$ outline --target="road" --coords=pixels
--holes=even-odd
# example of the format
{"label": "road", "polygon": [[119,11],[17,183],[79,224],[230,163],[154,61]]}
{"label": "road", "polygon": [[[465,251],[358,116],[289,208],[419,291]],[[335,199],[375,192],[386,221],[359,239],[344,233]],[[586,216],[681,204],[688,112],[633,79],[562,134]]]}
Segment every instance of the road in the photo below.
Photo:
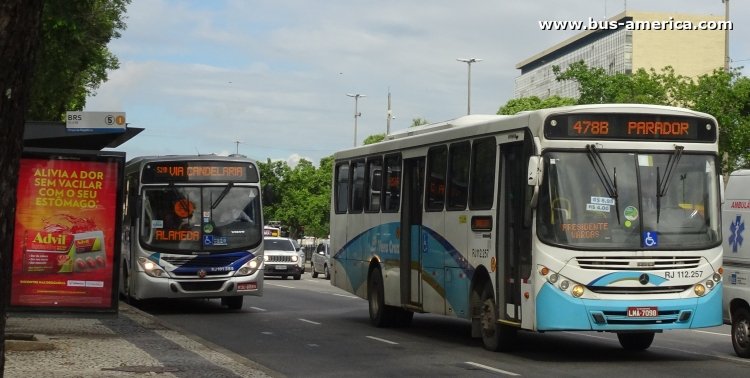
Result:
{"label": "road", "polygon": [[584,376],[629,377],[691,377],[704,376],[727,377],[744,376],[750,370],[750,361],[736,357],[731,346],[728,325],[701,330],[671,331],[657,335],[651,348],[643,352],[629,352],[622,350],[615,335],[589,332],[519,333],[517,349],[511,353],[495,353],[484,350],[479,339],[472,339],[468,322],[436,315],[416,314],[412,326],[407,328],[376,328],[370,325],[366,301],[329,285],[330,281],[320,278],[314,279],[307,272],[300,281],[267,278],[263,298],[247,297],[241,311],[230,311],[220,306],[218,300],[162,301],[144,304],[141,308],[168,323],[290,377],[369,376],[469,376],[580,377]]}

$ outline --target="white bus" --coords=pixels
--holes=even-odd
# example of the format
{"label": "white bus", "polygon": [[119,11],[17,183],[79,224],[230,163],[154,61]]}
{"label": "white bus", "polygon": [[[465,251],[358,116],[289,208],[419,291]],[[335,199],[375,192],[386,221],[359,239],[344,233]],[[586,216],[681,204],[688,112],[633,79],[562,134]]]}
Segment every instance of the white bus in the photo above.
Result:
{"label": "white bus", "polygon": [[471,115],[445,122],[412,128],[387,136],[384,141],[335,153],[331,216],[332,284],[369,301],[369,317],[376,326],[409,325],[415,312],[442,314],[471,321],[472,337],[480,337],[488,350],[513,350],[516,330],[545,331],[580,330],[615,332],[624,349],[641,350],[650,347],[656,332],[722,325],[722,255],[717,121],[710,115],[673,107],[622,104],[574,106],[525,112],[513,116]]}
{"label": "white bus", "polygon": [[171,298],[221,298],[222,304],[232,309],[241,309],[245,295],[261,296],[263,292],[263,227],[259,173],[255,161],[242,157],[223,157],[211,155],[185,156],[140,156],[128,162],[125,169],[125,197],[123,226],[120,292],[126,299]]}

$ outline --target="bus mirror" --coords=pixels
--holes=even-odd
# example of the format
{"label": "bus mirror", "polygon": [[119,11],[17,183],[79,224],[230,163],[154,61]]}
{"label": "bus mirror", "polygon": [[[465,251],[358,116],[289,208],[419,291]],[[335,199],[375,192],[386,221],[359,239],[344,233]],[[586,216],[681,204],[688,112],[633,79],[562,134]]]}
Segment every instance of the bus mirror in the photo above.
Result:
{"label": "bus mirror", "polygon": [[719,175],[719,182],[720,186],[719,188],[720,202],[723,204],[725,201],[725,183],[723,175]]}
{"label": "bus mirror", "polygon": [[528,185],[531,186],[537,186],[540,184],[542,173],[541,156],[531,156],[529,159],[527,175]]}

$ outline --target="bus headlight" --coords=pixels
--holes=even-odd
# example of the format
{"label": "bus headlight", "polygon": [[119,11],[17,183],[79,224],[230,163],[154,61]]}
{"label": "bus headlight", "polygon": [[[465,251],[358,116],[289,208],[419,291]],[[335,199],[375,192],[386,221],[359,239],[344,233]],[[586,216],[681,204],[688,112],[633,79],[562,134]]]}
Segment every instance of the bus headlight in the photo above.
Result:
{"label": "bus headlight", "polygon": [[706,291],[706,290],[705,286],[699,283],[694,286],[694,291],[697,296],[701,296],[705,295]]}
{"label": "bus headlight", "polygon": [[167,275],[165,271],[156,263],[151,260],[144,257],[139,257],[137,260],[140,266],[146,274],[152,277],[166,277]]}
{"label": "bus headlight", "polygon": [[584,286],[580,284],[577,284],[572,288],[571,293],[572,295],[577,298],[581,297],[584,293]]}
{"label": "bus headlight", "polygon": [[[246,263],[236,271],[235,276],[245,276],[254,274],[258,270],[262,264],[260,257],[255,257]],[[264,255],[264,259],[266,258]]]}

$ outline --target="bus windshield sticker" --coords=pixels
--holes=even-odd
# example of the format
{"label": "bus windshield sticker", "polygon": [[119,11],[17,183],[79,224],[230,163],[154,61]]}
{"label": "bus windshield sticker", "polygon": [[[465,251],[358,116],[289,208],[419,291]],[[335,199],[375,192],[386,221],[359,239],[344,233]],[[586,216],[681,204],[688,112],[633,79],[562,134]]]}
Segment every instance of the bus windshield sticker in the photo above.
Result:
{"label": "bus windshield sticker", "polygon": [[151,221],[151,228],[154,229],[159,229],[163,228],[163,220],[156,220],[156,219]]}
{"label": "bus windshield sticker", "polygon": [[658,233],[654,231],[644,231],[642,235],[642,243],[643,247],[652,248],[658,247]]}

